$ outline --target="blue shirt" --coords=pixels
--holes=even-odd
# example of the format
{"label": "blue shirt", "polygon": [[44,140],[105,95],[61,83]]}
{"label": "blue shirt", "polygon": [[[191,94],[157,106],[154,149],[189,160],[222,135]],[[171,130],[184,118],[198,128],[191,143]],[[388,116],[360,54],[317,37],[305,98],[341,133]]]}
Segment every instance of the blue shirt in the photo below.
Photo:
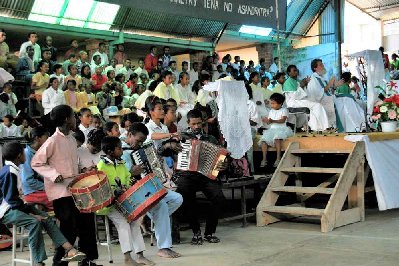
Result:
{"label": "blue shirt", "polygon": [[37,191],[44,191],[44,182],[43,177],[33,170],[31,166],[31,161],[36,152],[36,151],[29,146],[27,146],[24,150],[26,160],[25,163],[20,166],[21,172],[22,189],[24,195],[28,195]]}

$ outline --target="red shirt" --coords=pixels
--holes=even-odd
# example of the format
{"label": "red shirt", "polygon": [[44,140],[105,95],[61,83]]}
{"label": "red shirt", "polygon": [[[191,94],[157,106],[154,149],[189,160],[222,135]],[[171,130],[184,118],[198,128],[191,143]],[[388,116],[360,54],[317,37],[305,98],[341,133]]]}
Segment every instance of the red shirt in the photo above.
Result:
{"label": "red shirt", "polygon": [[106,82],[108,81],[107,76],[103,75],[99,76],[97,74],[93,74],[91,78],[94,84],[95,82],[96,84],[92,86],[92,90],[95,91],[100,91],[102,87],[102,85]]}
{"label": "red shirt", "polygon": [[157,68],[158,58],[151,53],[147,55],[146,56],[144,61],[145,65],[145,68],[149,74],[152,70]]}

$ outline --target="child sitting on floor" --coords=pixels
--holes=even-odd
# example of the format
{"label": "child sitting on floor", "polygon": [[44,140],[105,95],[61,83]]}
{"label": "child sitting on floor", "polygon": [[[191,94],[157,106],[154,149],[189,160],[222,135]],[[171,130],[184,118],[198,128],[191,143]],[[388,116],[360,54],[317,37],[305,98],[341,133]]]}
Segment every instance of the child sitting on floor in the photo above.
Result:
{"label": "child sitting on floor", "polygon": [[270,101],[271,109],[267,118],[262,119],[263,122],[270,124],[270,128],[264,131],[263,135],[259,141],[259,145],[262,149],[262,161],[260,167],[267,167],[267,155],[268,147],[276,147],[277,153],[277,158],[273,166],[273,167],[277,167],[281,159],[281,155],[282,141],[293,135],[292,130],[286,125],[286,121],[288,116],[288,110],[282,106],[286,98],[280,93],[275,93],[270,96]]}
{"label": "child sitting on floor", "polygon": [[78,261],[85,258],[85,254],[77,251],[66,239],[59,230],[54,220],[45,213],[29,205],[26,205],[19,197],[18,182],[20,171],[18,166],[25,163],[25,158],[23,146],[17,142],[9,142],[3,148],[3,156],[6,161],[6,165],[1,169],[0,174],[1,201],[0,210],[0,222],[4,224],[14,224],[17,226],[23,226],[29,230],[29,243],[32,253],[32,259],[34,264],[38,266],[43,266],[47,256],[45,250],[45,245],[42,230],[46,231],[57,247],[62,247],[65,251],[65,256],[60,260],[65,262],[72,261]]}

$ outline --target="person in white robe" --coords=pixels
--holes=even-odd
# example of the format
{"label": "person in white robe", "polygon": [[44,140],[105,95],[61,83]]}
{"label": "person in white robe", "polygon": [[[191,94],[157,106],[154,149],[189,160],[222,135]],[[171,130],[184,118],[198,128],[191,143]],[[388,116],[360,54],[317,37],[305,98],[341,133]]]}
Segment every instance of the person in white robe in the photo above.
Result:
{"label": "person in white robe", "polygon": [[341,80],[337,82],[336,81],[335,77],[333,77],[327,82],[324,76],[326,74],[326,70],[323,63],[321,59],[314,59],[311,63],[311,68],[313,72],[308,83],[306,93],[309,100],[313,102],[317,102],[321,104],[324,108],[327,114],[328,120],[328,128],[336,128],[336,117],[334,103],[334,96],[332,96],[331,92],[334,88],[339,86],[343,84],[343,81]]}
{"label": "person in white robe", "polygon": [[[290,65],[287,69],[287,73],[289,77],[284,83],[283,88],[284,93],[286,97],[286,101],[287,107],[295,108],[306,107],[310,109],[308,125],[313,131],[325,131],[329,126],[327,114],[325,110],[322,105],[318,102],[310,100],[307,96],[307,93],[304,89],[309,82],[309,78],[305,78],[300,83],[298,80],[298,68],[294,65]],[[307,117],[305,116],[297,116],[297,127],[305,124]]]}
{"label": "person in white robe", "polygon": [[180,113],[181,117],[180,121],[178,123],[179,128],[185,129],[188,127],[187,120],[187,114],[190,110],[194,109],[194,106],[196,97],[194,93],[192,91],[190,84],[190,75],[186,72],[181,72],[179,78],[179,82],[176,87],[180,100],[180,104],[177,109],[177,112]]}

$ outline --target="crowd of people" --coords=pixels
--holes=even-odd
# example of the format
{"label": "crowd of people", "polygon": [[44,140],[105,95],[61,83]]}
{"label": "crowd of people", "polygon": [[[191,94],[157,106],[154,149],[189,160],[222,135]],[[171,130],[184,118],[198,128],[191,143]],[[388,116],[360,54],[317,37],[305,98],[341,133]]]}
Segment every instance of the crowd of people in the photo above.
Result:
{"label": "crowd of people", "polygon": [[[79,265],[94,265],[98,255],[95,234],[94,213],[79,213],[67,186],[78,175],[95,168],[105,172],[114,191],[127,189],[132,180],[139,180],[144,168],[140,165],[135,165],[131,157],[132,151],[139,149],[147,139],[152,141],[164,163],[164,170],[167,174],[168,195],[146,214],[154,221],[159,257],[175,258],[180,256],[172,247],[172,229],[170,217],[174,212],[188,221],[193,232],[191,244],[216,243],[221,241],[215,234],[224,197],[219,180],[212,180],[199,173],[188,171],[174,172],[180,140],[199,139],[225,147],[225,141],[219,129],[217,93],[206,91],[206,85],[218,80],[240,81],[248,93],[247,113],[253,135],[261,134],[260,143],[263,155],[260,167],[268,167],[267,154],[269,147],[277,147],[277,159],[272,166],[277,167],[281,158],[282,141],[292,135],[294,130],[306,130],[306,126],[315,131],[335,131],[339,125],[335,104],[340,97],[350,97],[354,103],[346,103],[349,117],[360,109],[351,106],[361,99],[362,90],[357,80],[348,73],[343,73],[341,79],[332,78],[327,82],[322,60],[316,59],[311,62],[312,76],[299,80],[299,69],[294,65],[288,65],[285,72],[279,71],[279,57],[270,62],[261,57],[257,65],[252,61],[246,62],[238,56],[225,55],[222,59],[216,53],[208,56],[201,62],[182,62],[180,72],[169,47],[163,47],[163,53],[159,56],[157,47],[152,46],[148,54],[137,62],[137,66],[129,59],[122,44],[117,45],[113,59],[108,57],[106,44],[100,41],[98,49],[90,59],[87,51],[79,49],[78,40],[72,40],[70,49],[64,54],[62,63],[58,61],[61,57],[50,36],[46,36],[44,45],[39,45],[37,32],[29,33],[27,42],[21,44],[16,65],[5,41],[6,32],[0,29],[0,69],[5,71],[0,98],[0,114],[3,119],[0,129],[0,137],[26,137],[32,142],[24,148],[19,143],[11,142],[2,147],[5,165],[0,174],[2,201],[0,208],[0,223],[23,223],[30,231],[35,264],[42,265],[46,258],[41,231],[44,226],[57,246],[53,265],[67,265],[68,260],[81,260]],[[113,206],[98,213],[108,216],[115,226],[126,265],[154,265],[144,255],[145,247],[139,221],[128,223]],[[21,110],[17,114],[17,98],[12,89],[14,80],[22,80],[28,83],[31,89],[30,101],[34,102],[34,119]],[[202,191],[210,201],[205,230],[202,234],[195,206],[196,191]],[[60,223],[60,229],[48,226],[50,219],[46,213],[37,211],[31,204],[39,204],[53,210]],[[296,115],[296,129],[288,108],[309,108],[310,115]],[[228,174],[229,161],[216,165],[221,174]],[[251,170],[254,170],[252,149],[247,154]],[[18,179],[22,182],[23,201],[19,198]],[[71,247],[79,237],[79,252]]]}

